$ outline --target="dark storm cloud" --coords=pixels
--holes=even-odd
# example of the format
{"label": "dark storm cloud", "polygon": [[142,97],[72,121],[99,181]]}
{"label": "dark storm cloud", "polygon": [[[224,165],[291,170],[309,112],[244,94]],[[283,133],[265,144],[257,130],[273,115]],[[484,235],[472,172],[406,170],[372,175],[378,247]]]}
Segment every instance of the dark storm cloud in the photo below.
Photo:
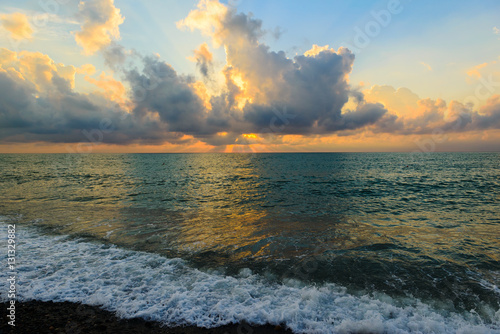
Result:
{"label": "dark storm cloud", "polygon": [[160,119],[166,126],[168,131],[177,132],[182,132],[188,134],[205,134],[208,130],[205,125],[206,121],[206,113],[202,102],[198,96],[189,85],[194,82],[194,78],[187,76],[179,76],[171,66],[155,57],[146,57],[142,59],[144,67],[142,71],[135,69],[126,72],[126,78],[133,90],[133,98],[135,102],[134,114],[139,115],[143,115],[149,112],[157,113]]}
{"label": "dark storm cloud", "polygon": [[[361,105],[363,98],[359,98],[359,108],[344,117],[342,110],[352,92],[347,80],[354,61],[354,56],[348,49],[341,49],[337,52],[326,50],[312,57],[300,55],[291,60],[284,52],[272,52],[268,46],[258,43],[258,38],[263,35],[262,22],[243,14],[237,14],[230,11],[222,21],[224,24],[221,32],[216,32],[216,36],[221,39],[226,49],[228,61],[236,72],[240,74],[246,82],[256,92],[252,103],[247,103],[243,109],[243,123],[236,124],[239,131],[258,132],[263,129],[279,129],[281,133],[300,134],[326,133],[343,130],[360,128],[374,123],[385,114],[386,110],[380,105]],[[231,83],[226,76],[229,88]],[[357,91],[356,95],[363,95]]]}
{"label": "dark storm cloud", "polygon": [[335,122],[326,121],[325,128],[327,132],[332,132],[342,130],[354,130],[370,125],[377,123],[387,112],[387,111],[383,105],[378,103],[367,103],[363,104],[359,104],[355,111],[346,112],[340,116]]}
{"label": "dark storm cloud", "polygon": [[35,141],[56,142],[72,142],[89,141],[89,133],[96,129],[103,129],[105,134],[102,138],[91,137],[101,142],[110,143],[125,144],[140,141],[154,143],[159,143],[178,137],[174,134],[167,132],[164,124],[153,121],[149,116],[138,117],[128,114],[113,102],[98,94],[82,95],[71,91],[69,82],[55,74],[52,80],[55,89],[48,95],[36,97],[37,92],[33,84],[4,72],[0,72],[0,126],[2,130],[0,134],[0,140],[8,142],[30,142]]}
{"label": "dark storm cloud", "polygon": [[22,110],[30,111],[31,103],[30,96],[36,92],[36,89],[34,85],[30,83],[26,83],[17,77],[11,78],[7,72],[0,72],[0,126],[4,135],[13,128],[24,128],[28,126],[32,120],[32,114],[19,112]]}

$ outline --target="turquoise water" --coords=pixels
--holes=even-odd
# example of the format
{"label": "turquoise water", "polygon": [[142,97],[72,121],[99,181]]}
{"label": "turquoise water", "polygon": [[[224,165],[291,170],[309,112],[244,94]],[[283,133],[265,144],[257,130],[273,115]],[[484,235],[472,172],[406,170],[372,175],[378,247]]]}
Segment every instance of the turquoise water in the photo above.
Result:
{"label": "turquoise water", "polygon": [[[126,317],[137,315],[171,324],[196,324],[210,327],[236,321],[283,323],[297,332],[343,332],[369,330],[376,332],[457,332],[460,327],[474,332],[499,333],[500,326],[500,153],[434,153],[416,155],[397,153],[310,154],[174,154],[0,155],[0,214],[4,225],[15,222],[19,235],[20,278],[19,294],[23,299],[68,300],[101,305]],[[50,291],[41,289],[42,284],[52,286]],[[111,267],[117,276],[108,272]]]}

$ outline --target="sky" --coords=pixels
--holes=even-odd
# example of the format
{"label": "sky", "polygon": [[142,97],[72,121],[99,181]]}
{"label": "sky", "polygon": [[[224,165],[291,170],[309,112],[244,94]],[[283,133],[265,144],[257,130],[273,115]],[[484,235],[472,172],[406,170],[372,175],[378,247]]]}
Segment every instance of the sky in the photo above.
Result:
{"label": "sky", "polygon": [[382,1],[200,0],[147,0],[3,0],[0,4],[0,153],[199,152],[387,152],[500,151],[500,2],[495,0],[471,1],[386,0]]}

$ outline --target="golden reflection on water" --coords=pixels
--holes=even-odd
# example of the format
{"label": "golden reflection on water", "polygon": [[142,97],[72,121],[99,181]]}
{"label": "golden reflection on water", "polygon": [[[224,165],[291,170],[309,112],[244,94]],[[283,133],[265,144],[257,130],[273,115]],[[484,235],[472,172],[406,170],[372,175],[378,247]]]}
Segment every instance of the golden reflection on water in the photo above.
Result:
{"label": "golden reflection on water", "polygon": [[[266,165],[265,158],[254,159],[252,155],[239,155],[223,158],[217,155],[168,155],[161,158],[129,155],[96,156],[90,158],[70,156],[55,160],[51,169],[38,171],[32,166],[20,164],[16,172],[21,176],[31,176],[30,182],[21,182],[11,185],[10,199],[0,205],[13,211],[24,212],[26,219],[44,218],[44,222],[36,221],[35,224],[56,227],[59,232],[108,240],[115,244],[176,255],[215,252],[236,259],[273,257],[288,258],[335,250],[359,250],[372,245],[390,245],[399,249],[393,252],[408,256],[432,256],[435,260],[456,261],[450,254],[473,257],[479,249],[494,262],[500,260],[497,250],[498,234],[494,224],[478,221],[477,214],[469,216],[455,212],[439,212],[412,210],[395,214],[375,213],[346,216],[332,213],[336,206],[350,206],[348,199],[339,198],[328,214],[302,213],[295,207],[286,206],[287,188],[269,189],[269,178],[275,177],[273,184],[278,186],[293,182],[303,182],[304,178],[317,175],[295,175],[293,169],[280,173]],[[342,179],[343,168],[337,170],[335,178]],[[377,199],[381,207],[394,205]],[[319,189],[337,186],[325,182]],[[300,184],[294,184],[294,192],[301,192]],[[397,171],[384,177],[397,178]],[[415,172],[409,172],[406,177],[415,176]],[[406,200],[414,201],[410,195]]]}
{"label": "golden reflection on water", "polygon": [[[175,242],[179,249],[196,252],[210,250],[217,250],[229,252],[254,244],[260,239],[264,239],[272,236],[271,231],[269,231],[263,235],[257,231],[262,231],[262,219],[266,215],[265,211],[259,211],[254,210],[241,214],[230,213],[222,215],[216,212],[204,211],[196,218],[184,221],[180,226],[180,230]],[[252,255],[250,251],[238,253],[239,258]],[[266,248],[266,245],[261,246]]]}

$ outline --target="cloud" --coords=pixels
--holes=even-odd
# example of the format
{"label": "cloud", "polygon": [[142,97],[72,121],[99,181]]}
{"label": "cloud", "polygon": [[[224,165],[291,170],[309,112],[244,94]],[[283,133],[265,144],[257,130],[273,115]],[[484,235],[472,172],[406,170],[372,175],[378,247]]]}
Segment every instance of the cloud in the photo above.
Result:
{"label": "cloud", "polygon": [[101,50],[104,57],[105,64],[112,69],[116,71],[124,70],[125,63],[128,57],[134,55],[134,50],[127,50],[121,45],[115,42],[111,42],[108,46],[105,47]]}
{"label": "cloud", "polygon": [[[190,12],[186,19],[179,22],[177,26],[197,30],[211,38],[214,45],[225,47],[227,65],[225,70],[226,80],[226,96],[215,97],[212,105],[214,110],[224,114],[235,115],[232,123],[237,131],[245,133],[265,131],[271,127],[278,128],[284,133],[304,134],[313,133],[322,133],[362,127],[367,124],[371,124],[381,116],[379,105],[367,104],[351,111],[347,120],[342,114],[342,108],[349,98],[350,90],[348,79],[355,56],[347,49],[341,48],[337,51],[323,47],[316,46],[305,56],[298,56],[293,59],[288,58],[283,51],[273,52],[269,47],[259,42],[259,38],[265,34],[261,21],[224,6],[217,1],[204,0],[199,3],[198,8]],[[366,109],[374,107],[374,113],[368,117]],[[234,109],[242,109],[239,113]]]}
{"label": "cloud", "polygon": [[315,44],[314,44],[312,48],[304,53],[305,56],[311,56],[313,57],[317,55],[321,52],[324,51],[329,50],[329,45],[322,46],[322,47]]}
{"label": "cloud", "polygon": [[98,87],[103,91],[103,95],[108,99],[115,102],[119,103],[124,106],[127,102],[126,89],[122,82],[116,80],[110,75],[106,75],[106,73],[102,72],[97,80],[89,76],[85,76],[85,80],[93,84]]}
{"label": "cloud", "polygon": [[[118,37],[118,26],[123,20],[111,1],[91,1],[79,4],[79,17],[83,20],[82,31],[75,35],[88,54],[101,49],[106,61],[123,76],[124,84],[103,73],[98,79],[86,76],[86,80],[100,88],[97,92],[87,95],[79,94],[73,91],[75,73],[92,73],[96,69],[86,65],[78,69],[54,63],[48,56],[40,54],[17,55],[17,60],[24,59],[21,67],[30,69],[21,73],[25,81],[30,83],[36,93],[26,94],[19,98],[30,101],[30,107],[18,112],[18,120],[31,113],[41,116],[39,104],[42,100],[47,107],[52,103],[58,104],[52,111],[52,119],[57,119],[62,131],[84,129],[96,124],[97,110],[102,110],[102,117],[114,119],[117,129],[110,138],[120,138],[125,143],[144,140],[154,133],[154,138],[169,138],[168,134],[186,134],[213,145],[226,145],[247,139],[244,134],[274,131],[283,134],[314,134],[359,129],[376,123],[387,111],[381,104],[365,102],[361,97],[355,106],[343,113],[343,107],[353,93],[347,80],[355,57],[348,49],[335,50],[326,48],[290,59],[282,51],[274,52],[258,40],[265,34],[261,21],[228,8],[217,1],[203,1],[178,25],[199,30],[212,38],[213,43],[224,47],[228,61],[223,71],[225,82],[220,94],[210,95],[202,83],[189,76],[179,75],[170,65],[153,56],[147,57],[128,51],[110,39],[109,31],[117,30],[110,36]],[[203,76],[207,77],[211,70],[213,57],[206,44],[202,44],[193,56]],[[135,121],[134,126],[141,130],[138,137],[132,130],[121,134],[122,117],[126,118],[129,110]],[[45,140],[62,140],[62,136],[51,136]],[[141,64],[142,68],[129,67],[130,63]],[[143,127],[147,124],[154,125],[149,132]],[[130,96],[125,95],[125,87],[130,87]],[[47,123],[40,121],[38,131]],[[72,105],[63,105],[63,101],[72,101]],[[158,134],[159,129],[165,131],[164,135]],[[39,95],[38,99],[29,98],[33,95]]]}
{"label": "cloud", "polygon": [[471,127],[482,130],[489,129],[500,129],[500,95],[493,95],[487,102],[484,106],[480,108],[480,112],[476,113],[472,113],[471,117],[472,117]]}
{"label": "cloud", "polygon": [[286,31],[284,30],[280,27],[277,27],[271,32],[273,37],[275,40],[279,40],[281,37]]}
{"label": "cloud", "polygon": [[495,26],[494,28],[493,26],[493,30],[494,34],[499,35],[500,35],[500,29]]}
{"label": "cloud", "polygon": [[204,35],[211,36],[218,47],[221,43],[218,36],[224,29],[223,23],[220,18],[225,18],[230,10],[225,6],[217,1],[209,0],[202,0],[197,5],[198,9],[191,11],[187,17],[177,23],[177,27],[181,29],[184,28],[188,28],[192,31],[197,30],[201,31]]}
{"label": "cloud", "polygon": [[386,133],[398,135],[426,135],[436,133],[445,133],[449,134],[482,131],[493,129],[500,129],[500,99],[498,95],[494,95],[486,101],[485,105],[478,110],[473,109],[469,106],[457,101],[447,102],[441,99],[434,100],[429,98],[421,99],[407,88],[396,88],[389,86],[376,86],[364,91],[367,101],[380,101],[389,111],[371,130],[376,133]]}
{"label": "cloud", "polygon": [[62,64],[54,62],[51,58],[46,55],[39,52],[34,52],[22,51],[17,53],[1,47],[0,52],[0,68],[7,69],[18,73],[18,76],[32,83],[38,92],[49,93],[57,88],[52,84],[60,78],[64,80],[70,88],[74,87],[76,68],[71,65],[66,66]]}
{"label": "cloud", "polygon": [[432,67],[428,64],[422,61],[420,61],[420,64],[424,66],[428,71],[432,71]]}
{"label": "cloud", "polygon": [[[98,137],[99,142],[122,145],[139,144],[143,145],[197,143],[235,150],[243,146],[288,145],[308,137],[321,144],[321,138],[354,136],[362,141],[363,137],[419,136],[432,134],[437,130],[449,133],[474,132],[500,128],[500,98],[494,95],[479,111],[455,101],[422,99],[408,89],[388,86],[375,86],[363,91],[350,85],[349,78],[356,57],[348,48],[331,49],[327,46],[315,45],[303,54],[290,58],[282,51],[275,51],[260,41],[266,32],[261,21],[213,0],[203,0],[177,26],[199,31],[210,39],[214,47],[224,47],[226,63],[221,72],[222,82],[209,79],[215,74],[213,54],[206,43],[201,44],[192,57],[204,80],[181,74],[158,56],[144,56],[135,51],[127,49],[113,40],[119,37],[118,26],[124,21],[112,0],[80,2],[79,17],[82,21],[82,30],[74,36],[88,54],[99,51],[112,71],[95,76],[96,69],[91,63],[78,67],[56,63],[47,55],[35,52],[0,50],[0,142],[28,142],[41,141],[55,143],[89,141],[89,133],[102,127],[102,122],[112,125],[112,130]],[[85,79],[97,88],[93,93],[83,94],[75,91],[75,78],[77,74],[85,75]],[[217,89],[207,88],[206,82],[221,84]]]}
{"label": "cloud", "polygon": [[181,132],[187,134],[202,134],[207,131],[204,126],[206,115],[204,111],[203,103],[190,85],[194,82],[194,78],[190,77],[179,76],[172,67],[153,55],[142,59],[144,68],[140,71],[134,69],[126,72],[126,80],[132,88],[133,100],[135,102],[134,113],[138,115],[145,115],[151,113],[156,114],[162,122],[166,124],[168,131],[177,132]]}
{"label": "cloud", "polygon": [[76,71],[78,74],[82,74],[93,75],[96,71],[96,69],[94,65],[90,64],[85,64],[76,69]]}
{"label": "cloud", "polygon": [[[17,53],[4,49],[0,49],[1,60],[0,67],[0,142],[42,142],[61,143],[85,142],[96,139],[100,142],[107,143],[129,144],[134,142],[159,144],[166,141],[179,142],[183,135],[169,132],[165,124],[158,122],[157,116],[149,114],[139,115],[130,114],[107,94],[100,93],[82,94],[75,92],[72,87],[76,70],[74,67],[56,63],[46,55],[24,51]],[[96,83],[97,85],[109,83],[110,79],[103,75]],[[103,136],[95,136],[95,130],[104,128],[109,131]]]}
{"label": "cloud", "polygon": [[[262,70],[260,77],[255,77],[251,72],[244,72],[244,76],[249,82],[254,82],[257,97],[252,100],[261,102],[247,103],[244,109],[244,118],[252,125],[251,132],[257,132],[263,128],[268,128],[273,125],[284,133],[299,134],[326,133],[336,131],[359,128],[371,123],[381,116],[379,105],[367,104],[360,104],[354,109],[343,115],[342,110],[349,98],[351,91],[346,79],[350,72],[354,56],[346,49],[341,49],[337,52],[329,50],[321,52],[314,57],[298,56],[291,60],[285,57],[283,53],[269,53],[266,49],[260,48],[260,55],[256,57],[264,67],[257,61],[253,66],[260,66]],[[274,62],[274,73],[266,65],[265,57]],[[375,112],[371,115],[366,111],[373,107]],[[282,112],[286,107],[286,113]]]}
{"label": "cloud", "polygon": [[[493,61],[482,63],[475,66],[466,71],[466,74],[470,77],[466,79],[469,83],[475,80],[479,80],[479,82],[484,82],[484,80],[488,81],[492,81],[494,86],[500,74],[499,69],[499,61],[493,59]],[[492,91],[489,92],[492,93]]]}
{"label": "cloud", "polygon": [[13,13],[11,14],[4,14],[0,15],[0,20],[2,24],[3,28],[10,32],[12,38],[16,40],[28,39],[32,39],[33,30],[30,24],[26,15],[21,13]]}
{"label": "cloud", "polygon": [[203,76],[203,77],[208,78],[210,73],[212,69],[213,63],[212,65],[213,56],[211,52],[209,51],[208,46],[206,43],[204,43],[200,45],[200,47],[196,50],[194,50],[194,55],[195,56],[187,58],[197,63],[197,66]]}
{"label": "cloud", "polygon": [[480,78],[481,76],[480,72],[478,71],[480,70],[488,65],[488,63],[484,63],[477,65],[472,68],[471,69],[467,71],[467,75],[473,77]]}
{"label": "cloud", "polygon": [[396,89],[394,87],[386,85],[375,85],[368,89],[363,91],[366,100],[373,103],[381,103],[392,113],[398,116],[410,116],[416,113],[418,108],[418,102],[420,98],[417,94],[413,93],[410,89],[403,87]]}
{"label": "cloud", "polygon": [[83,49],[85,54],[90,55],[109,45],[112,41],[120,38],[119,26],[124,22],[124,17],[121,16],[119,9],[114,6],[114,0],[89,0],[85,1],[81,1],[78,6],[79,10],[77,16],[81,23],[81,30],[75,33],[75,40]]}

